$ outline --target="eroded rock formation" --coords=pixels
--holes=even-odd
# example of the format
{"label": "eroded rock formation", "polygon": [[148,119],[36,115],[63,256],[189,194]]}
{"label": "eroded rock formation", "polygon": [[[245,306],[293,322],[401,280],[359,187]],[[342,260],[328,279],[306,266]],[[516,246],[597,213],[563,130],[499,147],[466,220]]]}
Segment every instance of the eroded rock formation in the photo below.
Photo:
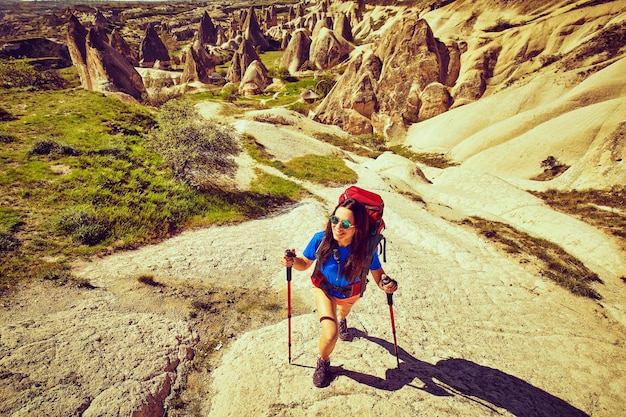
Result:
{"label": "eroded rock formation", "polygon": [[311,43],[311,39],[307,29],[299,29],[294,32],[288,45],[282,57],[280,66],[288,69],[290,74],[297,72],[305,62],[309,59],[309,55]]}
{"label": "eroded rock formation", "polygon": [[245,96],[260,94],[266,87],[270,85],[272,81],[267,74],[267,69],[263,63],[259,60],[255,60],[247,67],[240,84],[239,93]]}
{"label": "eroded rock formation", "polygon": [[110,41],[110,45],[121,55],[127,58],[133,66],[138,66],[138,61],[136,55],[122,36],[119,30],[115,29],[111,35]]}
{"label": "eroded rock formation", "polygon": [[216,63],[212,56],[209,55],[200,41],[196,40],[187,50],[185,56],[185,64],[181,80],[182,83],[197,81],[207,84],[210,82],[210,76],[215,70]]}
{"label": "eroded rock formation", "polygon": [[260,59],[252,43],[246,39],[244,39],[238,49],[233,56],[226,78],[230,82],[240,82],[247,68],[252,62]]}
{"label": "eroded rock formation", "polygon": [[[449,109],[453,102],[448,83],[453,83],[458,76],[460,65],[459,48],[450,48],[455,52],[451,55],[447,46],[435,38],[427,22],[412,14],[407,13],[383,35],[379,42],[369,50],[365,50],[353,57],[346,70],[335,87],[316,110],[316,117],[324,123],[337,124],[355,135],[374,131],[388,135],[392,132],[404,131],[407,124],[435,116]],[[325,55],[322,48],[315,55],[311,54],[311,59],[320,68],[329,68],[318,60],[336,56],[331,53]]]}
{"label": "eroded rock formation", "polygon": [[216,27],[207,12],[205,11],[202,17],[199,27],[197,35],[197,39],[203,44],[207,44],[214,45],[218,44],[218,33]]}
{"label": "eroded rock formation", "polygon": [[154,23],[147,25],[145,33],[140,46],[139,56],[140,64],[144,67],[152,67],[158,60],[161,66],[167,66],[170,61],[169,53],[167,48],[159,36]]}
{"label": "eroded rock formation", "polygon": [[261,50],[266,51],[270,49],[270,45],[268,40],[260,29],[256,14],[254,8],[251,6],[247,13],[243,26],[243,37],[250,42],[253,46],[257,47],[258,46]]}
{"label": "eroded rock formation", "polygon": [[71,58],[73,63],[77,69],[83,88],[94,91],[111,92],[121,92],[129,95],[138,100],[142,100],[146,92],[142,79],[138,73],[128,60],[108,44],[106,40],[101,38],[97,30],[93,28],[88,31],[83,27],[75,16],[71,16],[68,27],[67,40]]}
{"label": "eroded rock formation", "polygon": [[317,36],[312,39],[310,50],[310,61],[319,69],[327,69],[335,66],[346,59],[350,53],[355,47],[343,38],[335,34],[335,32],[325,27],[323,27]]}

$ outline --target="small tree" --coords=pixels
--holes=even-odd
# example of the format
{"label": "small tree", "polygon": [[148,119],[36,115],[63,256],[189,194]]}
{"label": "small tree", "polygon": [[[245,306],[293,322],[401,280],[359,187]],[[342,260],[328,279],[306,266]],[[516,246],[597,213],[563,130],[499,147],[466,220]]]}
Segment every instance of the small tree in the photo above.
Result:
{"label": "small tree", "polygon": [[150,135],[150,140],[154,149],[164,158],[169,165],[175,177],[190,184],[200,187],[213,187],[219,185],[225,178],[234,176],[237,166],[232,157],[238,154],[241,150],[237,139],[237,133],[231,128],[208,121],[201,116],[190,101],[186,99],[176,99],[169,101],[162,106],[158,115],[159,125]]}

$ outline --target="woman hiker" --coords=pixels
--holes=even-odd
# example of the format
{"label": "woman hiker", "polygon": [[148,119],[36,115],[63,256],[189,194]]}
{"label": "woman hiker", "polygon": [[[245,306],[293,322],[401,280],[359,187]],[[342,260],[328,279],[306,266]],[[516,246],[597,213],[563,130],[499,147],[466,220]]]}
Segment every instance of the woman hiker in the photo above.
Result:
{"label": "woman hiker", "polygon": [[[315,234],[301,256],[282,256],[281,265],[288,267],[293,267],[299,271],[305,271],[318,259],[312,277],[314,298],[322,330],[322,334],[319,343],[319,356],[313,378],[314,386],[321,387],[327,386],[331,381],[330,370],[330,357],[338,339],[349,340],[349,335],[346,318],[354,304],[360,297],[362,283],[360,277],[366,257],[368,221],[366,208],[356,200],[346,199],[337,206],[328,221],[325,230]],[[387,293],[392,293],[398,289],[397,281],[392,280],[383,286],[384,273],[377,254],[375,252],[369,267],[377,286]]]}

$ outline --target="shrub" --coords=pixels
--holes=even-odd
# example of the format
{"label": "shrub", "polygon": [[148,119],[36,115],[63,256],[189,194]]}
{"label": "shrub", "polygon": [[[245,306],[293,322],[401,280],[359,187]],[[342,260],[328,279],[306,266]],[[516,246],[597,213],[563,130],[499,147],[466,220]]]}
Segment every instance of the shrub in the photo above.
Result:
{"label": "shrub", "polygon": [[306,103],[299,101],[293,103],[288,106],[288,109],[299,113],[303,115],[308,117],[310,110],[315,107],[314,106],[313,104]]}
{"label": "shrub", "polygon": [[239,96],[238,87],[234,84],[226,84],[222,89],[222,95],[224,100],[230,102],[234,102]]}
{"label": "shrub", "polygon": [[136,279],[141,283],[149,286],[156,287],[165,287],[165,285],[155,280],[153,276],[151,275],[147,275],[143,274],[145,275],[141,275]]}
{"label": "shrub", "polygon": [[287,81],[291,79],[291,75],[288,69],[289,68],[281,67],[276,70],[276,76],[281,79]]}
{"label": "shrub", "polygon": [[540,167],[544,168],[544,172],[530,179],[540,181],[548,181],[559,176],[570,167],[566,165],[557,160],[554,156],[549,156],[541,162]]}
{"label": "shrub", "polygon": [[11,60],[0,60],[0,87],[5,88],[20,88],[34,86],[37,80],[38,74],[34,67],[21,60],[9,59]]}
{"label": "shrub", "polygon": [[158,116],[159,126],[148,136],[153,147],[167,162],[176,178],[193,185],[218,185],[220,181],[226,177],[233,177],[237,167],[232,157],[238,154],[241,150],[237,141],[237,134],[230,128],[203,119],[191,102],[185,99],[176,99],[168,102],[162,106]]}
{"label": "shrub", "polygon": [[293,125],[296,123],[293,121],[288,119],[281,115],[277,115],[269,113],[264,113],[262,114],[258,114],[253,117],[254,121],[265,123],[277,125]]}
{"label": "shrub", "polygon": [[10,121],[15,119],[11,113],[4,109],[5,108],[0,107],[0,121]]}
{"label": "shrub", "polygon": [[78,206],[80,207],[70,208],[61,213],[54,221],[54,225],[57,232],[69,235],[77,242],[91,246],[100,243],[108,237],[108,228],[99,220],[94,208],[90,206]]}
{"label": "shrub", "polygon": [[9,59],[11,60],[0,60],[0,88],[23,88],[32,87],[43,90],[54,90],[66,88],[68,83],[67,80],[60,76],[54,70],[49,70],[38,72],[34,67],[23,60]]}
{"label": "shrub", "polygon": [[0,132],[0,143],[8,144],[17,141],[17,137],[15,135],[7,133]]}
{"label": "shrub", "polygon": [[389,150],[414,162],[421,163],[430,166],[442,169],[457,165],[455,162],[449,160],[444,154],[436,153],[417,153],[402,145],[396,145],[389,148]]}
{"label": "shrub", "polygon": [[16,249],[20,246],[20,242],[10,233],[5,231],[0,230],[0,252],[8,252]]}
{"label": "shrub", "polygon": [[74,148],[70,146],[61,144],[53,140],[44,140],[35,143],[30,153],[32,155],[47,155],[54,154],[68,156],[76,156],[80,155],[80,152]]}
{"label": "shrub", "polygon": [[365,134],[357,136],[358,142],[365,146],[377,151],[386,151],[386,141],[384,136],[379,134],[371,133],[369,134]]}
{"label": "shrub", "polygon": [[58,284],[64,284],[73,278],[72,277],[71,273],[65,270],[52,270],[43,272],[39,276],[39,281],[52,281]]}
{"label": "shrub", "polygon": [[146,104],[155,107],[160,107],[164,104],[171,100],[179,98],[183,95],[179,90],[166,89],[159,87],[155,88],[153,93],[148,95],[146,99]]}
{"label": "shrub", "polygon": [[336,83],[334,77],[326,75],[320,80],[316,84],[314,89],[316,93],[323,97],[327,96]]}

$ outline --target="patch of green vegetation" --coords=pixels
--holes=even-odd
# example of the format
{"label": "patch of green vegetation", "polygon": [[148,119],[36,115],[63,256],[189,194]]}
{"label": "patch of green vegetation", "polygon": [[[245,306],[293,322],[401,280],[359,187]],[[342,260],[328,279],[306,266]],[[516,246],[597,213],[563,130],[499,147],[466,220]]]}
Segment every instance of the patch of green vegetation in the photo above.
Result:
{"label": "patch of green vegetation", "polygon": [[7,89],[13,88],[35,90],[39,89],[48,90],[55,90],[66,88],[70,86],[68,80],[62,76],[55,70],[38,71],[31,63],[32,60],[20,59],[10,59],[8,60],[0,59],[0,88]]}
{"label": "patch of green vegetation", "polygon": [[278,51],[268,51],[261,53],[259,57],[267,69],[270,74],[276,73],[279,70],[282,57],[284,53],[283,49]]}
{"label": "patch of green vegetation", "polygon": [[417,153],[412,151],[406,147],[401,145],[397,145],[389,148],[389,150],[414,162],[421,163],[430,166],[442,169],[458,165],[447,158],[444,154],[434,153]]}
{"label": "patch of green vegetation", "polygon": [[317,81],[312,77],[304,77],[302,78],[298,78],[290,79],[290,81],[285,83],[284,88],[269,97],[265,97],[265,102],[268,107],[291,106],[304,103],[299,102],[301,93],[309,89],[314,89]]}
{"label": "patch of green vegetation", "polygon": [[[287,175],[303,180],[311,181],[325,185],[341,185],[355,183],[358,177],[356,173],[346,165],[343,159],[335,155],[306,155],[296,158],[284,163],[275,159],[252,135],[246,135],[243,139],[243,145],[247,153],[256,161],[275,168]],[[280,179],[272,179],[272,181],[276,181]],[[267,177],[264,181],[268,181]]]}
{"label": "patch of green vegetation", "polygon": [[461,224],[468,225],[479,231],[482,236],[501,247],[507,252],[522,258],[530,257],[538,263],[542,275],[568,290],[573,294],[594,299],[601,299],[600,295],[591,287],[594,282],[602,282],[597,275],[590,270],[581,262],[556,244],[540,238],[533,237],[506,224],[475,217],[463,220]]}
{"label": "patch of green vegetation", "polygon": [[284,164],[283,172],[286,174],[302,180],[306,180],[328,186],[337,186],[356,183],[358,176],[355,171],[346,166],[345,161],[338,156],[332,155],[309,155],[294,158]]}
{"label": "patch of green vegetation", "polygon": [[372,158],[376,158],[386,150],[384,137],[379,135],[371,134],[361,135],[356,137],[348,136],[343,136],[326,133],[314,133],[313,136],[319,140],[338,147],[346,151],[354,153],[361,156]]}
{"label": "patch of green vegetation", "polygon": [[626,186],[616,187],[610,189],[602,190],[584,190],[560,191],[552,189],[544,192],[531,192],[536,196],[542,199],[552,208],[571,215],[620,239],[626,240]]}
{"label": "patch of green vegetation", "polygon": [[264,195],[268,195],[277,198],[283,198],[287,201],[296,201],[301,199],[309,194],[304,188],[294,182],[264,172],[260,170],[256,170],[256,178],[251,185],[251,191]]}
{"label": "patch of green vegetation", "polygon": [[158,125],[154,112],[146,107],[125,103],[98,93],[79,90],[47,91],[0,90],[0,101],[13,120],[3,121],[2,134],[11,139],[0,141],[0,291],[22,280],[35,279],[47,271],[62,270],[76,257],[105,253],[120,248],[133,248],[151,241],[163,239],[186,228],[202,225],[239,221],[266,215],[282,205],[291,203],[290,196],[264,194],[260,191],[243,192],[214,189],[206,191],[176,180],[162,156],[152,151],[147,144],[146,135]]}

